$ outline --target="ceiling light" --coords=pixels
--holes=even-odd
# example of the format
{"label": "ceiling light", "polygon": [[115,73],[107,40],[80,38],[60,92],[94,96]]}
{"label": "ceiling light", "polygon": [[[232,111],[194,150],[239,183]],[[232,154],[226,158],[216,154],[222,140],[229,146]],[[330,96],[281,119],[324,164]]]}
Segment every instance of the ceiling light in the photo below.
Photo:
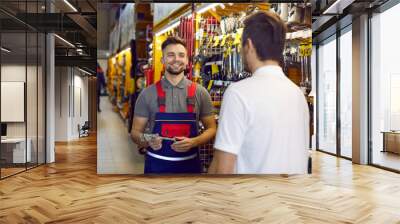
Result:
{"label": "ceiling light", "polygon": [[156,36],[158,36],[176,27],[180,24],[180,21],[179,20],[174,23],[168,26],[161,30],[156,33]]}
{"label": "ceiling light", "polygon": [[65,4],[67,4],[74,12],[78,12],[78,10],[69,2],[67,1],[69,0],[64,0]]}
{"label": "ceiling light", "polygon": [[65,39],[60,36],[56,34],[53,35],[68,45],[73,48],[75,48],[75,45],[74,45]]}
{"label": "ceiling light", "polygon": [[7,53],[10,53],[12,51],[6,48],[2,47],[0,48],[2,52],[3,51]]}
{"label": "ceiling light", "polygon": [[211,3],[213,4],[209,4],[202,8],[197,11],[198,14],[201,14],[209,10],[210,9],[217,7],[219,5],[221,5],[221,3]]}
{"label": "ceiling light", "polygon": [[[157,34],[154,35],[159,36],[164,33],[171,30],[176,27],[179,26],[180,22],[179,18],[178,20],[176,20],[170,21],[170,25],[168,25],[163,29],[155,33]],[[186,18],[191,19],[193,15],[192,15],[191,11],[189,11],[181,16]],[[151,45],[152,47],[152,44]]]}
{"label": "ceiling light", "polygon": [[78,71],[79,70],[84,73],[88,75],[92,75],[94,74],[90,73],[89,72],[78,67]]}

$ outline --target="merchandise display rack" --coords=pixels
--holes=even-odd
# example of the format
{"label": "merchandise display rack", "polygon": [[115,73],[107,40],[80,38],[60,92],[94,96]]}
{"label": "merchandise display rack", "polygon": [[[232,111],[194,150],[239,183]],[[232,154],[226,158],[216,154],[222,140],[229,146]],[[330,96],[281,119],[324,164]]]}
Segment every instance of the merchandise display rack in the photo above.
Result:
{"label": "merchandise display rack", "polygon": [[[129,12],[131,19],[135,21],[133,26],[127,28],[134,30],[134,38],[124,45],[119,47],[117,51],[108,59],[107,80],[107,88],[112,105],[115,112],[119,113],[124,122],[127,127],[129,132],[131,132],[134,107],[137,97],[142,89],[143,89],[148,85],[151,78],[152,63],[151,58],[152,33],[153,21],[150,4],[146,3],[139,4],[135,4],[133,8],[127,8],[123,10],[133,10]],[[117,23],[116,26],[121,25]]]}
{"label": "merchandise display rack", "polygon": [[[303,90],[311,109],[313,108],[313,98],[308,96],[311,89],[311,16],[311,5],[307,3],[219,3],[186,3],[174,11],[154,25],[149,21],[153,21],[150,4],[135,4],[135,39],[125,49],[112,56],[109,61],[108,78],[108,87],[109,95],[115,111],[120,113],[127,125],[129,133],[132,127],[133,112],[136,100],[142,89],[160,80],[164,69],[161,60],[162,54],[161,45],[168,36],[179,36],[187,42],[189,65],[185,74],[187,78],[205,87],[210,94],[215,111],[215,116],[217,123],[220,108],[222,104],[223,94],[230,84],[246,78],[252,75],[245,71],[241,55],[241,38],[243,30],[243,22],[246,17],[256,11],[275,11],[286,22],[288,30],[286,47],[284,53],[283,68],[288,77]],[[203,172],[207,172],[213,155],[213,141],[200,147],[200,156],[203,167]],[[199,125],[200,133],[204,130],[200,121]]]}

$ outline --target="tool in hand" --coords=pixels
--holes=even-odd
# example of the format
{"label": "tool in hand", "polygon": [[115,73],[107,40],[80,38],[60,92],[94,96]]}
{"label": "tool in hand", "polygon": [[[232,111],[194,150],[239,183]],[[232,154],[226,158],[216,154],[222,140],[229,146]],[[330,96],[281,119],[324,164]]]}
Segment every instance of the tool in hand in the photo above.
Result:
{"label": "tool in hand", "polygon": [[147,141],[151,141],[156,138],[158,137],[162,139],[163,140],[174,141],[175,143],[176,139],[177,138],[171,138],[160,136],[157,134],[143,134],[145,140]]}

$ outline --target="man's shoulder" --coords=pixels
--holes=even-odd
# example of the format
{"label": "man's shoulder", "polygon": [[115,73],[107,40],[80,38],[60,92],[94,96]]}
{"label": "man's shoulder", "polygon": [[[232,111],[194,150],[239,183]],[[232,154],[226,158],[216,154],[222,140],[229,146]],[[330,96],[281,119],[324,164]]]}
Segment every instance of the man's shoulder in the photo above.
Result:
{"label": "man's shoulder", "polygon": [[151,97],[157,94],[156,88],[155,84],[153,84],[145,88],[140,92],[140,96],[144,97],[146,98]]}
{"label": "man's shoulder", "polygon": [[243,93],[244,91],[253,89],[254,80],[250,77],[245,79],[244,79],[230,84],[228,88],[232,91],[238,92],[239,93]]}
{"label": "man's shoulder", "polygon": [[187,88],[193,84],[191,83],[195,83],[196,87],[196,96],[200,96],[209,95],[209,93],[206,88],[202,85],[196,82],[190,81],[192,80],[187,79]]}
{"label": "man's shoulder", "polygon": [[149,85],[148,87],[144,88],[142,92],[148,94],[152,92],[156,92],[156,83]]}

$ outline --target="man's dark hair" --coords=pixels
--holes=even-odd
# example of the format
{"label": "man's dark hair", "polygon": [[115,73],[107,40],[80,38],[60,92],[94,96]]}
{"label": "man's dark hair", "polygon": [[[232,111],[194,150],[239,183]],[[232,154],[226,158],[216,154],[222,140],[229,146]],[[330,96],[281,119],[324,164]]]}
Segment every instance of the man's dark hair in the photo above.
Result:
{"label": "man's dark hair", "polygon": [[162,44],[162,50],[163,50],[169,45],[174,45],[179,44],[185,47],[185,49],[187,48],[186,43],[183,39],[182,39],[178,37],[174,36],[172,37],[168,37]]}
{"label": "man's dark hair", "polygon": [[242,46],[246,45],[247,39],[251,40],[255,48],[258,58],[263,61],[266,60],[274,60],[282,63],[283,57],[283,52],[285,44],[286,34],[286,26],[277,14],[268,12],[257,12],[247,17],[244,22],[244,28],[242,36]]}

